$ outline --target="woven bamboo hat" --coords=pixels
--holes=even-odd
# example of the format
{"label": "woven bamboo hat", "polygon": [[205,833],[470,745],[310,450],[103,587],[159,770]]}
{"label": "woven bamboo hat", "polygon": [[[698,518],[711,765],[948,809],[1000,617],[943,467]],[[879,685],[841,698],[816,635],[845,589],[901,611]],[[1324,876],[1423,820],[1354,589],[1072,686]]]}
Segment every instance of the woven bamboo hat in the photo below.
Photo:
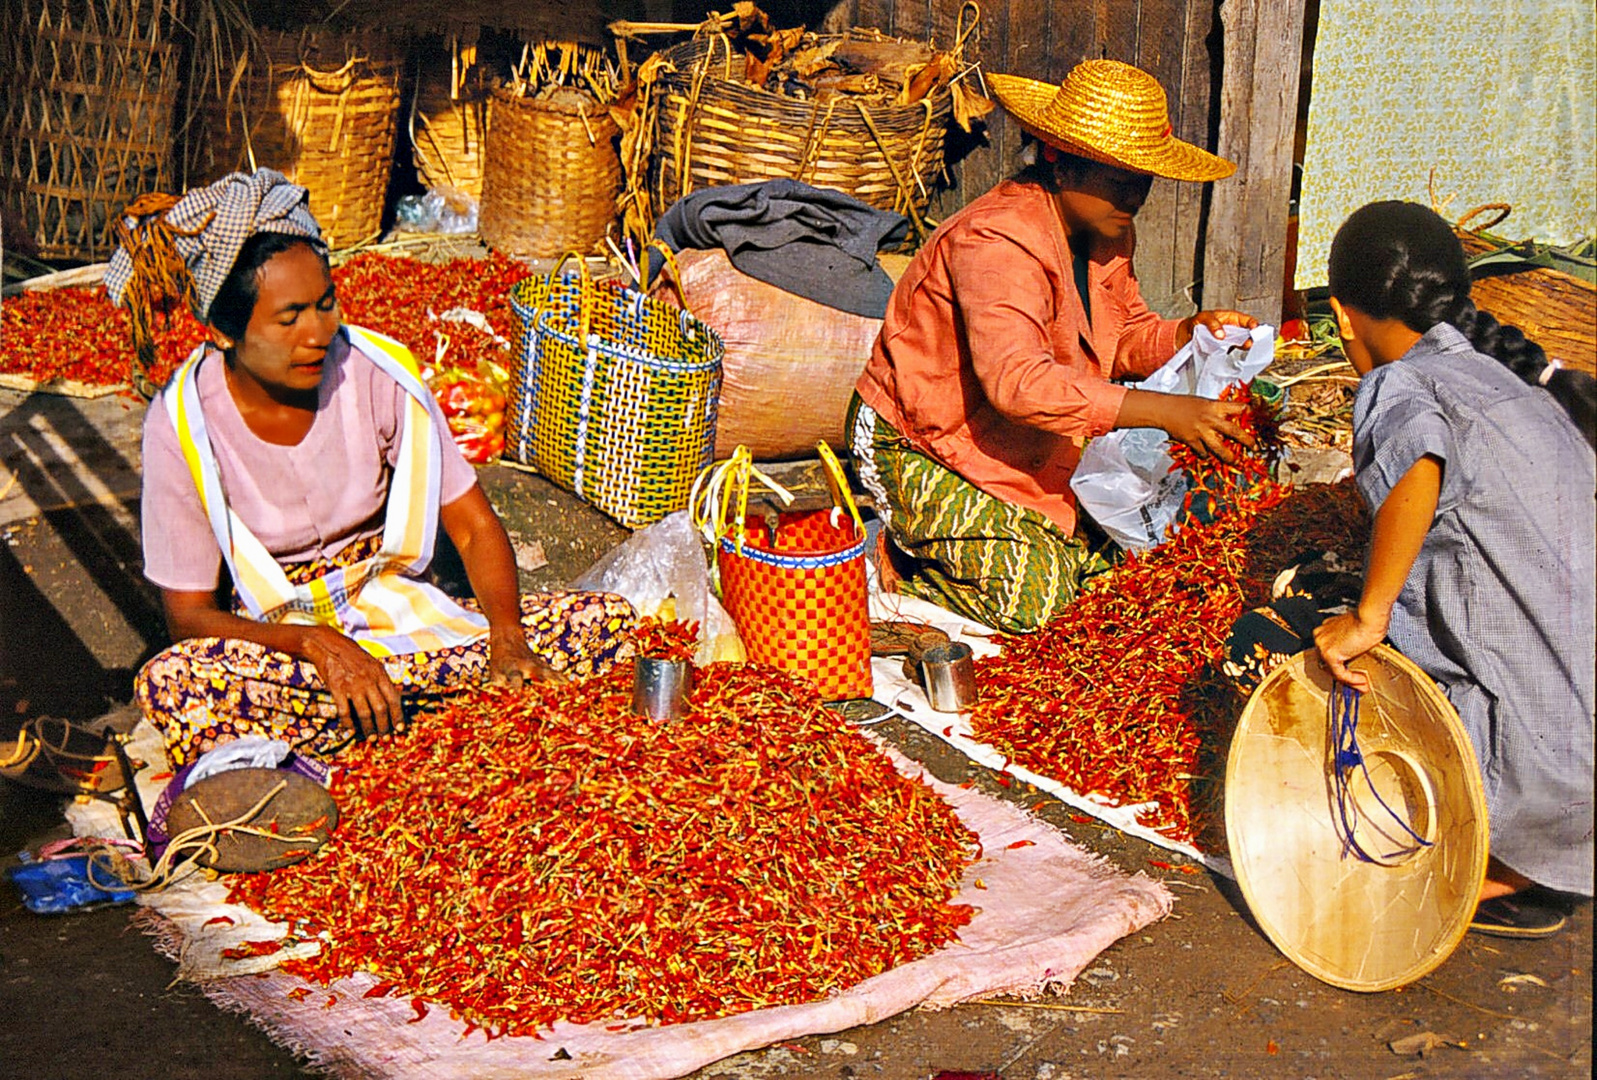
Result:
{"label": "woven bamboo hat", "polygon": [[1476,756],[1458,715],[1424,672],[1394,650],[1381,645],[1351,665],[1369,676],[1372,686],[1353,707],[1313,649],[1276,668],[1259,686],[1244,709],[1231,744],[1226,774],[1225,821],[1232,865],[1248,907],[1267,936],[1287,957],[1320,980],[1349,990],[1380,991],[1414,982],[1448,958],[1468,928],[1485,874],[1488,843],[1487,814]]}
{"label": "woven bamboo hat", "polygon": [[1165,92],[1152,76],[1137,68],[1114,60],[1087,60],[1077,65],[1059,86],[1014,75],[993,74],[985,77],[990,91],[1029,133],[1066,152],[1132,171],[1187,181],[1212,181],[1232,175],[1236,165],[1173,136]]}

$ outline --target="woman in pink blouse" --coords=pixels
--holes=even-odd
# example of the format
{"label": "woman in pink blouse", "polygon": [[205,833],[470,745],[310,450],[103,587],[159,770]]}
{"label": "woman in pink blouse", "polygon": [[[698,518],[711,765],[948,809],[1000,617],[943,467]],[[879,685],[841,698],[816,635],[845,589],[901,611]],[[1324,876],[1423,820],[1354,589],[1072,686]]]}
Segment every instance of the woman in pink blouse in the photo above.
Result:
{"label": "woman in pink blouse", "polygon": [[912,557],[915,573],[897,587],[1006,631],[1034,630],[1073,599],[1084,577],[1107,566],[1081,536],[1069,483],[1085,440],[1116,428],[1158,427],[1197,451],[1229,460],[1228,440],[1243,437],[1231,418],[1244,406],[1128,389],[1114,380],[1148,376],[1190,339],[1194,326],[1256,325],[1253,318],[1235,311],[1204,311],[1180,320],[1162,319],[1143,302],[1132,267],[1134,220],[1156,175],[1197,182],[1229,176],[1235,166],[1171,136],[1164,93],[1152,76],[1125,64],[1100,59],[1079,64],[1060,86],[1000,74],[987,78],[994,95],[1040,143],[1040,162],[961,209],[933,234],[899,281],[846,425],[859,469],[897,548]]}
{"label": "woman in pink blouse", "polygon": [[[194,190],[159,215],[127,223],[128,241],[113,260],[106,282],[114,300],[150,304],[165,272],[176,269],[195,314],[213,331],[151,405],[144,430],[142,516],[146,576],[160,588],[174,645],[146,664],[135,690],[145,715],[161,730],[174,768],[240,736],[267,736],[313,756],[327,754],[357,735],[386,734],[415,706],[470,682],[540,680],[593,672],[626,648],[633,612],[620,597],[572,592],[522,597],[509,539],[402,344],[342,323],[324,246],[303,190],[269,169]],[[440,524],[459,551],[476,599],[458,602],[427,582],[426,571]]]}

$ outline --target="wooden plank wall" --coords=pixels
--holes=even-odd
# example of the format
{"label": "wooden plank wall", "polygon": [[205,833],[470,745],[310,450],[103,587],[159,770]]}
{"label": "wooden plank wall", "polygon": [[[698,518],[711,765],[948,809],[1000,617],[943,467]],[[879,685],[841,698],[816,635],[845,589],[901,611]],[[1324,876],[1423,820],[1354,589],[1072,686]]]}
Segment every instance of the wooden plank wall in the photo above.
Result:
{"label": "wooden plank wall", "polygon": [[[1155,75],[1169,96],[1174,134],[1204,147],[1214,147],[1217,123],[1212,76],[1218,66],[1217,0],[990,0],[981,4],[980,27],[966,55],[981,59],[985,71],[1016,74],[1057,83],[1082,59],[1105,57],[1131,63]],[[1199,274],[1207,186],[1159,179],[1138,219],[1137,272],[1150,305],[1169,316],[1193,311],[1189,296]],[[953,41],[962,0],[840,0],[825,19],[831,29],[849,25],[878,28],[900,36],[935,39],[944,48]],[[987,141],[954,166],[955,186],[941,197],[934,210],[943,216],[983,193],[1019,167],[1020,131],[1000,109],[988,117]]]}

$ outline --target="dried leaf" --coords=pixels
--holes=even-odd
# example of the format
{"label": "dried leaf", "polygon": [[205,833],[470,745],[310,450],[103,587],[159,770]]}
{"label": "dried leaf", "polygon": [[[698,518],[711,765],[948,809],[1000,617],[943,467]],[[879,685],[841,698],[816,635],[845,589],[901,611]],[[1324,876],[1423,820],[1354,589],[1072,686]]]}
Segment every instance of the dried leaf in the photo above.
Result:
{"label": "dried leaf", "polygon": [[794,54],[792,61],[793,70],[801,77],[808,78],[822,71],[836,66],[831,59],[841,40],[834,40],[821,46],[804,49]]}
{"label": "dried leaf", "polygon": [[1422,1058],[1428,1058],[1437,1047],[1457,1044],[1432,1032],[1427,1031],[1389,1042],[1389,1049],[1395,1054],[1406,1056],[1418,1055]]}
{"label": "dried leaf", "polygon": [[970,85],[968,79],[953,85],[952,100],[955,120],[965,132],[971,131],[971,122],[987,115],[995,107],[994,102],[982,95]]}
{"label": "dried leaf", "polygon": [[1508,992],[1514,992],[1519,986],[1530,985],[1546,988],[1550,985],[1537,975],[1529,973],[1512,973],[1499,980],[1498,986]]}

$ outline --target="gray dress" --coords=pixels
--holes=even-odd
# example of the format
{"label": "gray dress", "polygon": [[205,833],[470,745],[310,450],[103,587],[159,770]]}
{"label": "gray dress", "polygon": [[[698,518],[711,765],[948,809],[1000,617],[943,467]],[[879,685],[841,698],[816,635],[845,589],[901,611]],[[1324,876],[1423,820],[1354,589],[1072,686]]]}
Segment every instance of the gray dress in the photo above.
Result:
{"label": "gray dress", "polygon": [[1593,888],[1593,739],[1597,673],[1597,613],[1594,609],[1594,539],[1597,535],[1597,464],[1583,435],[1547,391],[1526,384],[1494,359],[1476,352],[1458,330],[1444,323],[1432,329],[1400,360],[1377,368],[1361,380],[1354,411],[1354,458],[1358,486],[1373,512],[1419,457],[1433,455],[1444,463],[1437,515],[1393,611],[1389,640],[1435,679],[1463,719],[1481,765],[1489,813],[1491,853],[1503,864],[1544,886],[1590,896]]}

